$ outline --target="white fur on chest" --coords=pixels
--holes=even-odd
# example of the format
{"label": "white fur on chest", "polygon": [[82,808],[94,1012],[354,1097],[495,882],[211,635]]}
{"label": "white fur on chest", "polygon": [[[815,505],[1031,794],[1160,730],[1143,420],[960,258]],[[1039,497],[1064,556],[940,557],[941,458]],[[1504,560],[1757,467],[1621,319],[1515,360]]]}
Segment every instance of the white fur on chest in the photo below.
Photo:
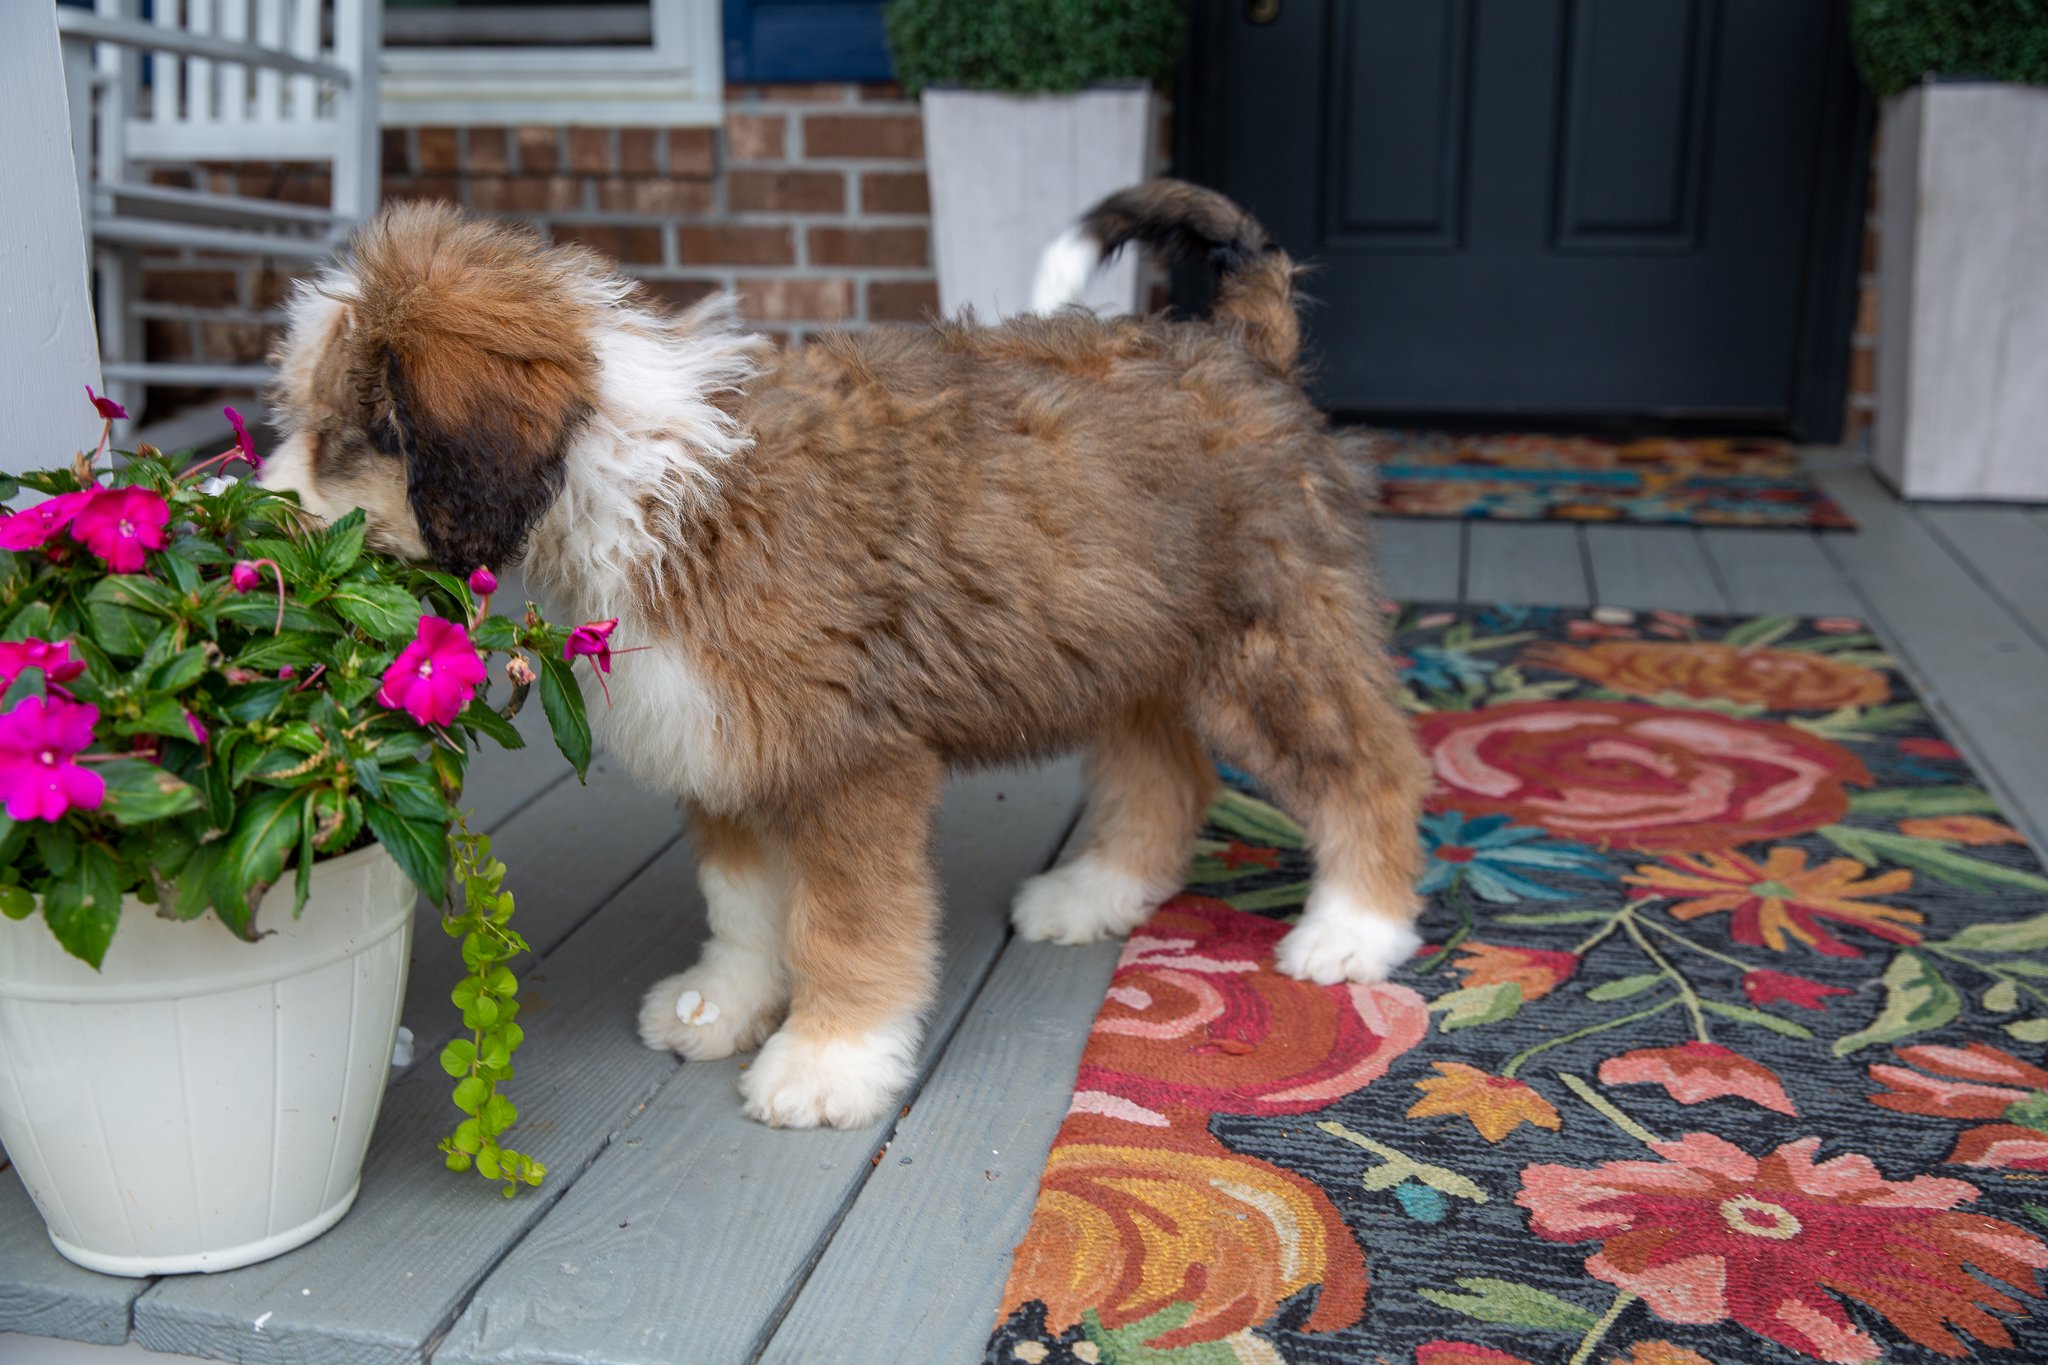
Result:
{"label": "white fur on chest", "polygon": [[[708,805],[723,806],[735,799],[739,764],[731,746],[737,737],[727,723],[723,705],[680,647],[672,642],[660,642],[634,653],[616,654],[605,682],[611,696],[608,705],[591,660],[576,661],[595,740],[639,782],[655,790]],[[623,619],[612,640],[617,650],[631,649],[645,637],[629,631],[630,622]]]}

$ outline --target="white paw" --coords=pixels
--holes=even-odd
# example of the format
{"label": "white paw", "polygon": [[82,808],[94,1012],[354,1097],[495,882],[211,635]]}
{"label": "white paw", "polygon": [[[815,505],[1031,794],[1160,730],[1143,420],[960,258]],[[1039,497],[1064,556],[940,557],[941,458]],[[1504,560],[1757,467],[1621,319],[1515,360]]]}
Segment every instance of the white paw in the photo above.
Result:
{"label": "white paw", "polygon": [[1410,958],[1422,944],[1409,919],[1379,913],[1345,896],[1320,889],[1311,894],[1302,918],[1280,942],[1275,956],[1279,969],[1288,976],[1326,985],[1345,981],[1371,983],[1385,980],[1393,969]]}
{"label": "white paw", "polygon": [[785,998],[779,975],[756,956],[719,951],[714,943],[695,967],[659,982],[646,993],[639,1016],[639,1035],[647,1047],[673,1052],[693,1061],[717,1060],[760,1045],[780,1020]]}
{"label": "white paw", "polygon": [[1019,888],[1010,917],[1018,935],[1029,940],[1075,945],[1126,935],[1144,920],[1174,891],[1114,868],[1092,854],[1084,854],[1073,861],[1027,879]]}
{"label": "white paw", "polygon": [[792,1034],[787,1028],[774,1034],[739,1079],[745,1115],[771,1126],[797,1128],[825,1126],[858,1129],[882,1119],[896,1104],[913,1079],[918,1026],[912,1021],[883,1027],[866,1034],[819,1041]]}

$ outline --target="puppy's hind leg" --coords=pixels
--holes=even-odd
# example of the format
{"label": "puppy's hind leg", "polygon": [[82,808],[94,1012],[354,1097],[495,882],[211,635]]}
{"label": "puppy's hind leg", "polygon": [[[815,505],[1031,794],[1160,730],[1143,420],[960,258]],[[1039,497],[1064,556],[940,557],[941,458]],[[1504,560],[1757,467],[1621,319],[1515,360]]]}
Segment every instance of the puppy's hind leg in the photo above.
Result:
{"label": "puppy's hind leg", "polygon": [[903,751],[860,777],[814,791],[783,814],[788,824],[776,841],[787,850],[792,876],[786,954],[792,989],[789,1019],[769,1039],[739,1082],[746,1115],[780,1127],[863,1127],[891,1110],[913,1079],[922,1018],[936,988],[938,890],[931,855],[932,818],[943,774],[936,756]]}
{"label": "puppy's hind leg", "polygon": [[1090,748],[1087,762],[1089,791],[1083,838],[1076,854],[1053,869],[1023,882],[1012,908],[1012,923],[1022,938],[1074,945],[1127,934],[1183,884],[1202,815],[1216,788],[1215,773],[1177,705],[1155,703],[1133,708]]}
{"label": "puppy's hind leg", "polygon": [[711,935],[693,968],[656,983],[645,995],[639,1019],[640,1038],[651,1048],[673,1051],[690,1060],[714,1060],[757,1047],[781,1019],[790,994],[783,956],[789,892],[787,872],[774,848],[744,824],[727,817],[693,811],[691,821],[700,885],[706,901]]}
{"label": "puppy's hind leg", "polygon": [[1381,981],[1421,945],[1414,927],[1421,903],[1414,889],[1421,859],[1416,828],[1428,770],[1407,722],[1392,700],[1393,684],[1375,616],[1349,591],[1327,585],[1300,598],[1318,609],[1290,611],[1284,621],[1254,623],[1205,684],[1198,714],[1205,735],[1223,755],[1249,772],[1304,822],[1317,870],[1303,915],[1277,948],[1277,966],[1288,975],[1324,984]]}

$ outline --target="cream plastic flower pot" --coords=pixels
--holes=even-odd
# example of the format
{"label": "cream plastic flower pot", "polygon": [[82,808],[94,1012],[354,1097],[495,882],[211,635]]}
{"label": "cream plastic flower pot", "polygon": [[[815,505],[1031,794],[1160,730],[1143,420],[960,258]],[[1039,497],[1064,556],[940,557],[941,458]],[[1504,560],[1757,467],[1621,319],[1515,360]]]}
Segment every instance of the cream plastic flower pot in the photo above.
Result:
{"label": "cream plastic flower pot", "polygon": [[295,922],[288,882],[267,898],[258,919],[267,936],[252,945],[231,941],[217,924],[169,923],[131,897],[99,973],[65,953],[40,919],[0,922],[0,1135],[60,1254],[91,1270],[130,1276],[229,1269],[278,1255],[310,1240],[341,1219],[356,1198],[364,1156],[385,1088],[406,979],[415,891],[384,848],[375,845],[314,867],[311,899]]}

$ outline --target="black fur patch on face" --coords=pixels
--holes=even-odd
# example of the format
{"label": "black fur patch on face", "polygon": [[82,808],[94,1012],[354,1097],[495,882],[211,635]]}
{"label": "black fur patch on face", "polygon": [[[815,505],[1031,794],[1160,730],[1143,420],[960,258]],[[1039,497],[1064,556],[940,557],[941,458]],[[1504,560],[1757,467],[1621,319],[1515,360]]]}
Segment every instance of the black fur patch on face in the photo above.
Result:
{"label": "black fur patch on face", "polygon": [[398,356],[387,354],[385,382],[391,404],[370,429],[377,448],[405,462],[408,500],[431,558],[450,573],[465,574],[481,566],[500,571],[520,560],[531,531],[557,498],[564,478],[564,446],[584,415],[573,413],[544,448],[514,432],[509,423],[482,422],[456,430],[439,430],[420,421]]}

